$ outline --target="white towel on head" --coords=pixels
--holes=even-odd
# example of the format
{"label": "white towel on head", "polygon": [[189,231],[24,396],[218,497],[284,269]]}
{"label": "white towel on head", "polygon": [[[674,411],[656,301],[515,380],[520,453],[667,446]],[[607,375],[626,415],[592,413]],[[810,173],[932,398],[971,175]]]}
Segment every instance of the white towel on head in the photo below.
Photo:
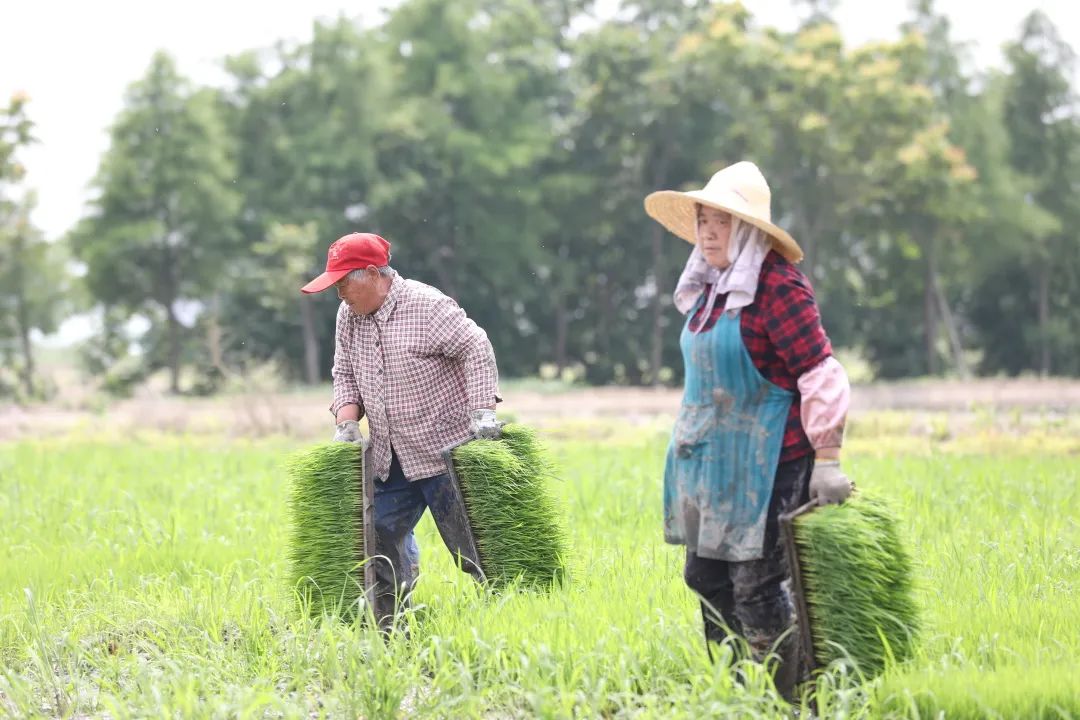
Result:
{"label": "white towel on head", "polygon": [[733,311],[752,304],[755,297],[762,264],[771,247],[768,236],[756,226],[733,217],[728,254],[731,264],[723,271],[708,264],[696,244],[680,277],[674,292],[674,301],[676,308],[685,315],[692,310],[707,287],[710,291],[705,304],[705,312],[709,313],[720,295],[727,295],[724,311]]}

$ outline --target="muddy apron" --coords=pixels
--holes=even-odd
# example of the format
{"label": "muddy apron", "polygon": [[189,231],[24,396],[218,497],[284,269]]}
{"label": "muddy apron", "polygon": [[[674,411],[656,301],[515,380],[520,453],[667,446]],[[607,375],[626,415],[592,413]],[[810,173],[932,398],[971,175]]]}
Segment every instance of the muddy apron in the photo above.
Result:
{"label": "muddy apron", "polygon": [[762,558],[765,523],[793,393],[768,382],[755,367],[743,341],[739,313],[724,312],[712,329],[694,334],[689,328],[690,313],[680,339],[685,369],[684,396],[668,450],[664,481],[664,532],[666,542],[684,545],[701,557],[735,562]]}

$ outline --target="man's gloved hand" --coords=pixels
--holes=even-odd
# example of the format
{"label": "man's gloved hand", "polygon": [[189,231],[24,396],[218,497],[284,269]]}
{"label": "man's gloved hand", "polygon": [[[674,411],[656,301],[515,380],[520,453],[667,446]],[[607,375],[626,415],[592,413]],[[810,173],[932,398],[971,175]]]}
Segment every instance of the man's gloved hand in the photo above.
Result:
{"label": "man's gloved hand", "polygon": [[495,440],[500,438],[502,423],[496,420],[496,414],[494,410],[488,409],[473,410],[470,414],[470,429],[475,439],[488,439]]}
{"label": "man's gloved hand", "polygon": [[360,432],[358,421],[354,420],[346,420],[337,424],[334,437],[334,441],[359,443],[365,450],[367,446],[366,440]]}
{"label": "man's gloved hand", "polygon": [[816,462],[810,479],[809,492],[811,500],[816,501],[819,505],[840,504],[851,495],[854,485],[841,470],[839,460],[823,460]]}

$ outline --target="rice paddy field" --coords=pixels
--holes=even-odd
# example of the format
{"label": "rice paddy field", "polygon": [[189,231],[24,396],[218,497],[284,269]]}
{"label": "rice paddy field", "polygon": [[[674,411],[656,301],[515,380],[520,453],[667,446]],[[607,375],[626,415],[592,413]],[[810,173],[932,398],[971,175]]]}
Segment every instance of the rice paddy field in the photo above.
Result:
{"label": "rice paddy field", "polygon": [[[660,486],[667,432],[662,423],[630,429],[590,423],[567,424],[543,432],[562,479],[552,487],[569,531],[569,580],[548,593],[513,587],[488,594],[455,569],[428,516],[420,524],[422,574],[407,634],[384,638],[361,624],[315,621],[298,612],[288,586],[289,496],[285,458],[306,444],[286,438],[226,441],[206,436],[135,433],[120,437],[81,435],[0,444],[0,717],[396,718],[632,718],[793,717],[758,665],[743,666],[739,683],[726,650],[711,664],[702,644],[698,607],[681,580],[681,550],[662,544]],[[869,681],[841,660],[818,680],[816,716],[832,718],[1080,718],[1080,441],[1071,429],[1036,426],[1018,435],[976,429],[962,437],[932,432],[915,436],[904,418],[865,415],[852,422],[845,467],[860,487],[890,502],[910,543],[924,628],[912,659]]]}

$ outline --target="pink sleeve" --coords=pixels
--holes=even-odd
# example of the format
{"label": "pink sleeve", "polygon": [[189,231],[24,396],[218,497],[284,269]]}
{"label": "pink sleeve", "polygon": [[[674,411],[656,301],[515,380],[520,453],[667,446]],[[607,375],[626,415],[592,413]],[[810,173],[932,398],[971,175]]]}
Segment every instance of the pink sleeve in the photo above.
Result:
{"label": "pink sleeve", "polygon": [[850,384],[845,370],[835,358],[830,356],[803,374],[798,379],[798,388],[801,395],[801,420],[811,445],[816,449],[840,447],[842,445],[845,423],[850,401]]}

